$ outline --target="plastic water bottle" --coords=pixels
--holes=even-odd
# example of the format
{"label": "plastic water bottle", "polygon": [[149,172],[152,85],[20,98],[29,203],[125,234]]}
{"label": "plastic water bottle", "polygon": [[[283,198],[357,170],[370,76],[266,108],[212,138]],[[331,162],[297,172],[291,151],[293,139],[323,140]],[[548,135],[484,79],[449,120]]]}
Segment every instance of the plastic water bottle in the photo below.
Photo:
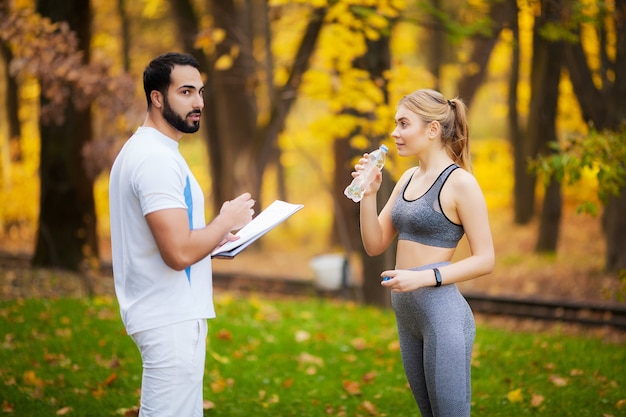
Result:
{"label": "plastic water bottle", "polygon": [[377,149],[368,154],[368,161],[358,177],[354,178],[350,185],[345,189],[344,194],[355,202],[359,202],[362,198],[368,186],[375,177],[375,173],[383,168],[388,150],[387,146],[383,144]]}

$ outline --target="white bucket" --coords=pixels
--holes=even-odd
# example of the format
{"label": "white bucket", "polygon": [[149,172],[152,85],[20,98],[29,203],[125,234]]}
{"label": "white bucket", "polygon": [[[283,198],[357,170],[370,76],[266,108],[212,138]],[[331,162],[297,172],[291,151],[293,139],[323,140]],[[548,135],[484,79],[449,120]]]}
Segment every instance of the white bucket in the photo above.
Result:
{"label": "white bucket", "polygon": [[[328,254],[314,257],[311,261],[310,265],[314,271],[315,275],[315,287],[321,290],[338,290],[342,288],[344,277],[344,265],[347,260],[343,255],[335,254]],[[347,285],[348,277],[345,277]]]}

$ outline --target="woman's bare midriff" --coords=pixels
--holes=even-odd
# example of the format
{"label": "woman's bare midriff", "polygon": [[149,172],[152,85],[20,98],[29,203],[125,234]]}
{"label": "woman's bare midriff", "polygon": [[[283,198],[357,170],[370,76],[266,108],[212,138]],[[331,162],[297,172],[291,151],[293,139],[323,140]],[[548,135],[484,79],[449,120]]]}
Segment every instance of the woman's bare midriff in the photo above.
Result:
{"label": "woman's bare midriff", "polygon": [[399,240],[397,245],[396,262],[395,269],[409,269],[429,264],[441,262],[450,262],[456,249],[454,248],[445,248],[430,246],[415,242],[406,240]]}

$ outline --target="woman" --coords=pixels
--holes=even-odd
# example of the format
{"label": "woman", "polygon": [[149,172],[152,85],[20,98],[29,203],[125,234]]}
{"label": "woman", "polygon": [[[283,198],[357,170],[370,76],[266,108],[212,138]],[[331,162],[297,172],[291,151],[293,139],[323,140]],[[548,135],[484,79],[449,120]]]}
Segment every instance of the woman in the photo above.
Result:
{"label": "woman", "polygon": [[[459,99],[447,100],[440,92],[423,89],[401,98],[395,115],[396,127],[392,133],[400,157],[417,157],[418,167],[407,170],[401,177],[381,212],[377,215],[376,194],[383,179],[380,172],[360,202],[361,235],[365,250],[371,256],[380,255],[398,235],[395,269],[382,272],[382,285],[391,290],[392,305],[396,315],[403,365],[412,391],[423,417],[432,416],[450,417],[470,415],[471,388],[470,369],[475,326],[471,309],[454,284],[490,273],[494,265],[494,252],[485,199],[475,177],[470,173],[469,134],[465,104]],[[452,258],[459,241],[465,233],[472,255],[452,263]],[[354,177],[358,176],[367,160],[366,154],[355,167]]]}

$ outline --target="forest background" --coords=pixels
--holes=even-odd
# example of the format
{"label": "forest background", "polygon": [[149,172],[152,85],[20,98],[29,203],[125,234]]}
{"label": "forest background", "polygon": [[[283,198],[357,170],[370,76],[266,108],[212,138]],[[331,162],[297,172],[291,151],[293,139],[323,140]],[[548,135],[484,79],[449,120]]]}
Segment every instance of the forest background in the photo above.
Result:
{"label": "forest background", "polygon": [[626,6],[624,1],[456,1],[362,0],[340,1],[185,0],[103,1],[1,0],[0,5],[0,98],[1,177],[0,236],[4,250],[32,255],[32,266],[84,271],[109,260],[108,169],[121,145],[144,119],[145,105],[141,82],[142,69],[156,55],[174,49],[196,54],[206,76],[206,104],[201,131],[180,143],[207,195],[207,218],[211,218],[224,200],[251,190],[260,210],[276,198],[304,204],[306,208],[233,262],[215,261],[215,268],[281,275],[309,275],[308,259],[328,251],[347,254],[367,303],[388,303],[378,284],[378,273],[393,264],[393,251],[372,259],[363,254],[358,231],[358,207],[342,195],[354,162],[363,153],[385,143],[391,148],[381,198],[385,198],[401,173],[416,162],[396,158],[391,133],[397,99],[419,88],[436,88],[449,97],[460,96],[469,106],[474,171],[487,197],[499,258],[494,274],[507,280],[477,280],[466,288],[489,292],[528,293],[588,297],[620,299],[626,267],[624,161],[626,157]]}

